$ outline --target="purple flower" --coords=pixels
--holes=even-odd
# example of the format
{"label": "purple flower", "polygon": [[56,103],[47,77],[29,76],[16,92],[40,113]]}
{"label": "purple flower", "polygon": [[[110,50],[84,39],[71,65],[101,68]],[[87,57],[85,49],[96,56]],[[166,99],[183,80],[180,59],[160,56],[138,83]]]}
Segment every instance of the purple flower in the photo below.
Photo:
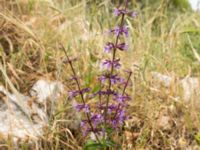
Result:
{"label": "purple flower", "polygon": [[70,100],[78,95],[78,93],[75,89],[74,91],[69,91],[68,94],[68,99],[70,99]]}
{"label": "purple flower", "polygon": [[136,12],[132,12],[130,16],[134,18],[139,14]]}
{"label": "purple flower", "polygon": [[128,45],[124,44],[126,43],[123,43],[119,44],[115,47],[122,51],[124,51],[128,49]]}
{"label": "purple flower", "polygon": [[89,105],[85,104],[79,104],[75,103],[74,105],[75,109],[79,112],[83,110],[84,112],[89,113],[90,112],[90,108]]}
{"label": "purple flower", "polygon": [[92,114],[91,117],[91,121],[95,128],[104,121],[104,117],[100,114]]}
{"label": "purple flower", "polygon": [[80,91],[82,94],[86,93],[90,91],[90,88],[85,88]]}
{"label": "purple flower", "polygon": [[110,43],[107,43],[104,49],[105,52],[108,53],[112,50],[116,48],[122,51],[124,51],[128,49],[128,45],[124,43],[119,44],[117,45],[113,45],[115,44],[108,42]]}
{"label": "purple flower", "polygon": [[[117,74],[117,69],[121,68],[120,59],[117,58],[118,54],[118,50],[122,51],[126,51],[128,49],[128,45],[126,44],[125,37],[129,36],[129,31],[128,26],[125,25],[125,16],[137,17],[137,13],[127,10],[129,0],[125,0],[125,8],[118,8],[114,10],[114,16],[121,16],[121,21],[120,25],[113,28],[109,31],[114,36],[113,41],[107,42],[103,50],[108,53],[111,52],[110,59],[106,59],[102,62],[101,67],[109,70],[103,70],[103,74],[98,77],[99,81],[98,85],[94,87],[93,92],[89,96],[85,96],[85,93],[91,90],[88,88],[82,88],[81,83],[73,66],[73,60],[69,59],[68,55],[64,47],[62,46],[67,58],[67,62],[68,62],[72,70],[73,76],[70,80],[74,81],[70,86],[71,91],[68,92],[69,99],[72,99],[72,104],[76,111],[80,113],[84,113],[86,115],[82,115],[80,126],[83,132],[83,136],[88,136],[89,133],[92,132],[94,138],[92,138],[97,144],[107,140],[108,139],[112,140],[112,136],[107,129],[108,128],[115,130],[119,130],[123,126],[124,122],[127,118],[127,115],[125,111],[128,105],[127,101],[131,98],[126,94],[126,89],[128,86],[132,72],[130,72],[126,80],[122,79],[119,72]],[[92,98],[94,98],[94,100],[90,106],[87,102]],[[98,95],[98,99],[93,97]],[[79,101],[76,102],[76,97]]]}
{"label": "purple flower", "polygon": [[130,12],[124,9],[120,9],[116,8],[114,10],[114,15],[117,16],[118,16],[122,14],[128,14]]}
{"label": "purple flower", "polygon": [[85,88],[80,91],[78,90],[73,90],[68,92],[68,99],[71,99],[81,94],[83,94],[90,91],[90,89],[89,88]]}
{"label": "purple flower", "polygon": [[105,82],[108,77],[106,76],[108,75],[101,75],[99,78],[99,79],[103,84]]}
{"label": "purple flower", "polygon": [[116,95],[116,92],[112,90],[108,90],[104,91],[102,90],[97,92],[99,93],[97,94],[108,95]]}
{"label": "purple flower", "polygon": [[115,111],[116,111],[117,107],[116,105],[112,104],[108,106],[108,113],[110,114]]}
{"label": "purple flower", "polygon": [[114,116],[115,117],[110,120],[110,125],[111,123],[112,128],[116,129],[122,126],[123,125],[125,120],[127,120],[128,117],[127,116],[125,113],[124,109],[118,108],[117,109],[117,114]]}
{"label": "purple flower", "polygon": [[118,121],[121,126],[127,118],[127,117],[124,110],[120,110],[118,114]]}
{"label": "purple flower", "polygon": [[112,128],[116,129],[118,125],[118,124],[116,120],[112,120],[111,122]]}
{"label": "purple flower", "polygon": [[110,75],[111,84],[117,84],[115,83],[120,82],[121,84],[122,80],[119,76],[118,78],[118,75],[112,75],[111,77]]}
{"label": "purple flower", "polygon": [[123,14],[126,15],[127,15],[134,18],[136,17],[138,13],[136,12],[132,12],[128,10],[115,8],[114,10],[114,14],[115,16],[119,16]]}
{"label": "purple flower", "polygon": [[127,117],[124,110],[122,109],[121,108],[118,112],[118,113],[115,118],[114,120],[116,120],[116,121],[120,126],[123,125],[124,121],[128,118]]}
{"label": "purple flower", "polygon": [[120,103],[120,104],[124,104],[125,102],[126,101],[132,99],[127,95],[121,95],[119,94],[115,96],[114,99],[116,101]]}
{"label": "purple flower", "polygon": [[112,66],[116,69],[119,69],[121,67],[120,62],[119,64],[120,59],[117,59],[113,61],[109,60],[105,60],[103,61],[101,67],[102,65],[102,68],[110,69],[112,65],[114,65]]}
{"label": "purple flower", "polygon": [[110,79],[111,83],[112,84],[116,84],[117,82],[122,83],[124,80],[117,75],[118,74],[114,75],[104,74],[106,75],[101,75],[99,79],[102,80],[100,81],[104,83],[107,79]]}
{"label": "purple flower", "polygon": [[127,26],[123,26],[121,27],[117,26],[117,28],[116,26],[114,30],[111,31],[113,32],[117,35],[115,36],[123,35],[124,34],[127,38],[128,36],[128,27]]}
{"label": "purple flower", "polygon": [[[116,95],[117,94],[114,90],[110,90],[109,89],[105,90],[100,90],[92,94],[90,97],[93,98],[98,95]],[[97,107],[100,109],[100,106]]]}
{"label": "purple flower", "polygon": [[81,128],[84,128],[86,125],[87,121],[86,120],[82,120],[80,123]]}
{"label": "purple flower", "polygon": [[83,126],[85,127],[80,129],[82,129],[83,136],[86,137],[90,131],[89,127],[87,126]]}
{"label": "purple flower", "polygon": [[114,10],[114,14],[115,16],[119,16],[121,13],[120,9],[115,8]]}
{"label": "purple flower", "polygon": [[109,42],[108,42],[104,48],[104,50],[107,54],[108,53],[113,49],[115,48],[113,47],[115,47],[113,43]]}

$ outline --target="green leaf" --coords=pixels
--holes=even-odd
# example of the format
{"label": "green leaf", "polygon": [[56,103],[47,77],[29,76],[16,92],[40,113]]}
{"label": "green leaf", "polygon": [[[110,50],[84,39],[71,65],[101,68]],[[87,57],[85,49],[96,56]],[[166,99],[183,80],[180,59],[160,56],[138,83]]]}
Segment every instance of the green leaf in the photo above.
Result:
{"label": "green leaf", "polygon": [[195,139],[198,145],[200,145],[200,134],[199,132],[196,136],[195,134]]}
{"label": "green leaf", "polygon": [[107,140],[106,142],[106,146],[109,147],[114,147],[112,148],[116,147],[116,143],[113,141]]}
{"label": "green leaf", "polygon": [[186,27],[181,31],[179,32],[182,33],[200,33],[200,29],[199,29],[195,27]]}
{"label": "green leaf", "polygon": [[113,131],[113,129],[109,127],[106,128],[106,133],[111,134]]}
{"label": "green leaf", "polygon": [[95,93],[99,91],[100,89],[100,85],[97,85],[93,88],[92,93]]}
{"label": "green leaf", "polygon": [[106,145],[104,145],[100,143],[88,143],[84,146],[84,150],[100,150],[106,147],[104,146]]}

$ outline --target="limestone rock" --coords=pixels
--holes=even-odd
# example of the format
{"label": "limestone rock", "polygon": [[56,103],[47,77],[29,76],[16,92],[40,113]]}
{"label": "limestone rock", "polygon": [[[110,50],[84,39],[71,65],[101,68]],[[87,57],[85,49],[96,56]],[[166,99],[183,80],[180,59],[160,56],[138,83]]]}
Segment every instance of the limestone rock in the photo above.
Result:
{"label": "limestone rock", "polygon": [[[14,139],[12,140],[17,141],[18,139],[22,140],[26,139],[28,137],[31,139],[36,139],[43,135],[43,127],[47,126],[48,120],[48,115],[45,109],[45,107],[42,107],[40,103],[45,103],[50,97],[50,100],[55,102],[60,95],[64,90],[64,88],[62,84],[61,83],[52,81],[52,82],[44,80],[40,80],[35,83],[30,91],[31,95],[31,97],[20,94],[20,97],[22,101],[23,101],[31,115],[31,117],[27,116],[23,111],[17,104],[16,102],[18,99],[16,95],[11,93],[6,89],[2,86],[0,86],[0,134],[6,137],[8,137],[8,135],[12,135]],[[32,100],[35,96],[36,100],[32,102]]]}

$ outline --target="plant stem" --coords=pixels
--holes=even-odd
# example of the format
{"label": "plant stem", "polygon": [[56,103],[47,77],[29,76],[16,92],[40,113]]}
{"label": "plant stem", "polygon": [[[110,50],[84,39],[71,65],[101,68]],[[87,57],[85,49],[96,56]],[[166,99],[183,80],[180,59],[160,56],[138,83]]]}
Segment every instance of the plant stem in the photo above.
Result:
{"label": "plant stem", "polygon": [[[104,115],[104,123],[106,127],[107,115],[108,108],[110,97],[110,93],[107,97],[106,101],[106,105]],[[114,50],[113,48],[112,62],[113,62],[115,60],[117,48],[115,47],[118,45],[120,34],[118,34],[116,38],[115,45]],[[113,74],[114,68],[114,64],[112,63],[111,66],[110,74],[109,74],[110,76],[108,85],[108,89],[110,92],[111,88],[111,84],[112,86],[111,81],[111,77]],[[123,27],[124,23],[125,14],[123,13],[121,18],[121,22],[120,27],[121,28]],[[125,12],[128,6],[128,1],[130,0],[126,0],[125,7]]]}
{"label": "plant stem", "polygon": [[[129,72],[129,75],[124,87],[122,94],[123,97],[125,93],[125,92],[131,77],[132,73],[133,72]],[[113,118],[114,120],[115,118],[116,117],[121,105],[122,104],[118,104],[118,107]]]}
{"label": "plant stem", "polygon": [[[80,84],[77,77],[76,73],[71,60],[70,60],[65,48],[62,44],[60,44],[62,49],[64,52],[67,58],[67,60],[73,73],[73,75],[75,78],[74,79],[78,88],[79,94],[80,92],[81,99],[83,104],[86,105],[86,104],[83,94],[81,90]],[[96,134],[90,118],[90,115],[87,111],[86,113],[87,119],[92,131],[94,134],[98,142],[101,143],[99,139],[97,134]]]}

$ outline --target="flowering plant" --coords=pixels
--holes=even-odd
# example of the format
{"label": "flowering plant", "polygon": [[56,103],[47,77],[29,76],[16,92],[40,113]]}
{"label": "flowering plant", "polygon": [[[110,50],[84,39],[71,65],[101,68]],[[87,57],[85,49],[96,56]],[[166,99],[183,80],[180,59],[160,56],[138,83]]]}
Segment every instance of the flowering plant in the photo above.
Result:
{"label": "flowering plant", "polygon": [[86,115],[84,115],[80,124],[82,130],[85,137],[92,134],[93,138],[92,143],[91,141],[86,144],[85,149],[89,147],[98,148],[106,148],[113,147],[118,148],[119,146],[114,143],[112,137],[114,132],[119,132],[123,126],[124,122],[128,117],[126,113],[127,102],[131,99],[129,95],[125,92],[130,81],[132,73],[131,71],[126,71],[127,75],[128,74],[126,78],[121,78],[118,71],[121,67],[120,60],[117,56],[117,52],[125,51],[128,49],[128,45],[125,42],[125,38],[127,38],[129,34],[128,28],[125,24],[125,16],[135,17],[137,13],[133,13],[128,10],[128,0],[125,0],[125,8],[116,8],[114,11],[114,15],[121,18],[121,22],[119,26],[112,29],[108,32],[115,35],[115,42],[109,42],[105,45],[104,52],[111,54],[111,58],[102,61],[101,68],[103,68],[102,75],[100,75],[98,79],[99,81],[100,87],[98,91],[90,95],[90,98],[94,98],[98,97],[98,102],[95,103],[95,105],[88,105],[85,94],[91,91],[89,88],[81,88],[81,85],[73,65],[73,61],[69,57],[63,46],[62,47],[65,52],[67,59],[73,74],[72,78],[76,85],[76,89],[69,91],[68,95],[69,99],[74,99],[73,105],[76,110]]}

